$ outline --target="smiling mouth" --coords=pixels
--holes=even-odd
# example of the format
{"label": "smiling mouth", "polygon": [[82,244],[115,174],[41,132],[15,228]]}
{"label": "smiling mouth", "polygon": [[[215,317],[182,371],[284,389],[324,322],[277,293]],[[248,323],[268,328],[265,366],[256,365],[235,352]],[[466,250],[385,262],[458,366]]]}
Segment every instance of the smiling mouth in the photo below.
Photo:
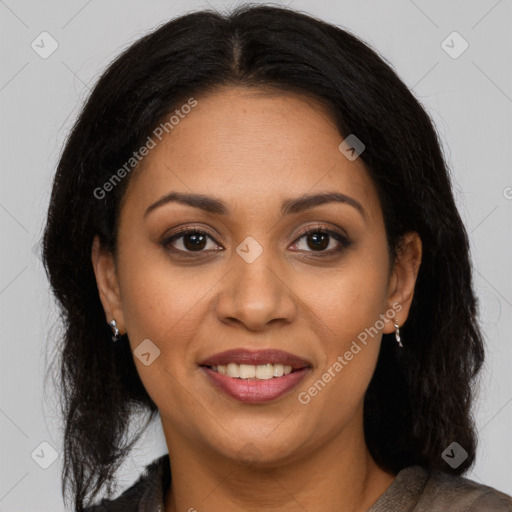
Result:
{"label": "smiling mouth", "polygon": [[234,363],[230,363],[223,365],[205,366],[220,374],[233,378],[244,380],[269,380],[275,378],[279,378],[298,370],[294,370],[291,365],[275,364],[268,363],[261,365],[240,364]]}
{"label": "smiling mouth", "polygon": [[299,365],[295,368],[289,365],[273,363],[254,365],[246,364],[228,363],[224,365],[199,365],[216,389],[220,390],[232,398],[248,404],[266,403],[280,398],[290,393],[308,374],[312,367]]}

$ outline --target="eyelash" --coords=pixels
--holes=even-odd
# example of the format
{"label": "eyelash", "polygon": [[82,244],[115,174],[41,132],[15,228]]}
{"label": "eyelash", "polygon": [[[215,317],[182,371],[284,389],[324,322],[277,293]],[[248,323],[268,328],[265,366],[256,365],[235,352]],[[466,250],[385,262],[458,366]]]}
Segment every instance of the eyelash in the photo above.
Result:
{"label": "eyelash", "polygon": [[[342,248],[347,248],[351,243],[347,237],[338,232],[325,227],[320,226],[309,226],[302,230],[297,239],[298,240],[313,233],[319,233],[328,235],[332,237],[339,242]],[[341,248],[328,251],[319,251],[325,253],[330,253],[343,250]]]}
{"label": "eyelash", "polygon": [[[326,257],[331,256],[336,253],[339,253],[350,246],[352,242],[345,236],[338,232],[319,225],[317,226],[309,226],[302,230],[294,244],[303,238],[314,233],[318,233],[328,235],[335,239],[340,244],[337,248],[326,251],[305,251],[311,253],[316,257]],[[176,240],[188,235],[195,235],[193,234],[205,235],[213,241],[217,243],[207,232],[190,226],[186,226],[171,236],[164,239],[160,244],[167,250],[175,254],[180,252],[180,256],[186,257],[197,258],[205,250],[197,251],[184,251],[180,249],[169,248],[170,244]]]}

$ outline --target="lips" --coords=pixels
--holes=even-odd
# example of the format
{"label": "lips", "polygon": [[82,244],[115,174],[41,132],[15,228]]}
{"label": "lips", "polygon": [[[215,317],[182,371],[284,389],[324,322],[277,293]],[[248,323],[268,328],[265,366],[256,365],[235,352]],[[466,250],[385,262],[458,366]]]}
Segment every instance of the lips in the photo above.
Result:
{"label": "lips", "polygon": [[[222,392],[228,396],[240,402],[251,404],[260,404],[276,400],[290,393],[307,376],[311,369],[311,363],[303,358],[281,350],[269,349],[254,351],[242,349],[235,349],[216,354],[202,361],[200,367],[214,388]],[[270,364],[281,370],[287,367],[292,369],[291,373],[284,374],[279,371],[281,375],[273,378],[267,375],[263,381],[258,378],[237,378],[215,371],[220,367],[225,367],[231,363],[238,365],[251,365],[252,368]]]}
{"label": "lips", "polygon": [[303,381],[310,371],[307,367],[291,372],[290,374],[268,380],[248,379],[243,379],[233,378],[219,373],[206,366],[202,366],[201,368],[214,388],[222,392],[231,398],[243,403],[254,404],[259,404],[276,400],[287,395]]}
{"label": "lips", "polygon": [[252,365],[279,364],[292,367],[292,371],[296,371],[303,368],[312,367],[310,362],[298,356],[285,351],[274,349],[268,349],[253,351],[242,349],[232,349],[211,356],[199,363],[200,366],[210,367],[232,363]]}

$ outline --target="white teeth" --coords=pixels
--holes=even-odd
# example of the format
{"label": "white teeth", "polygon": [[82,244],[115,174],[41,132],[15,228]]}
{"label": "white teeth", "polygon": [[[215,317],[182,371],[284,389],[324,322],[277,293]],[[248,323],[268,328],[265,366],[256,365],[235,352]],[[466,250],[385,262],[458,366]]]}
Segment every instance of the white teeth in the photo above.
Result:
{"label": "white teeth", "polygon": [[239,374],[238,376],[242,379],[244,379],[255,378],[256,374],[256,368],[254,365],[240,364],[239,367]]}
{"label": "white teeth", "polygon": [[273,373],[274,377],[281,377],[284,373],[284,366],[281,364],[277,364],[273,365]]}
{"label": "white teeth", "polygon": [[238,378],[240,377],[239,370],[239,365],[235,363],[229,363],[226,368],[226,375],[230,376],[231,377]]}
{"label": "white teeth", "polygon": [[292,372],[292,367],[288,365],[276,364],[254,365],[230,363],[229,364],[213,366],[212,369],[219,373],[230,377],[244,379],[252,379],[267,380],[285,375],[287,375]]}
{"label": "white teeth", "polygon": [[266,380],[270,379],[274,377],[274,369],[272,364],[268,364],[264,365],[259,365],[255,367],[255,375],[257,379]]}

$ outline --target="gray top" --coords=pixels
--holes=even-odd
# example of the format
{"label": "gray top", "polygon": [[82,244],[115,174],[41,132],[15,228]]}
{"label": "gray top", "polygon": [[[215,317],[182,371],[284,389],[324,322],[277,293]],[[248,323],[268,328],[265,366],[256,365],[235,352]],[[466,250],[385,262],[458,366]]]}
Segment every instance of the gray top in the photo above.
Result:
{"label": "gray top", "polygon": [[[366,512],[512,512],[512,497],[486,486],[463,477],[455,476],[439,471],[430,472],[419,466],[409,466],[399,472],[390,486]],[[84,512],[164,512],[164,496],[170,484],[169,454],[165,454],[147,466],[137,482],[113,500],[103,500],[100,504]]]}

